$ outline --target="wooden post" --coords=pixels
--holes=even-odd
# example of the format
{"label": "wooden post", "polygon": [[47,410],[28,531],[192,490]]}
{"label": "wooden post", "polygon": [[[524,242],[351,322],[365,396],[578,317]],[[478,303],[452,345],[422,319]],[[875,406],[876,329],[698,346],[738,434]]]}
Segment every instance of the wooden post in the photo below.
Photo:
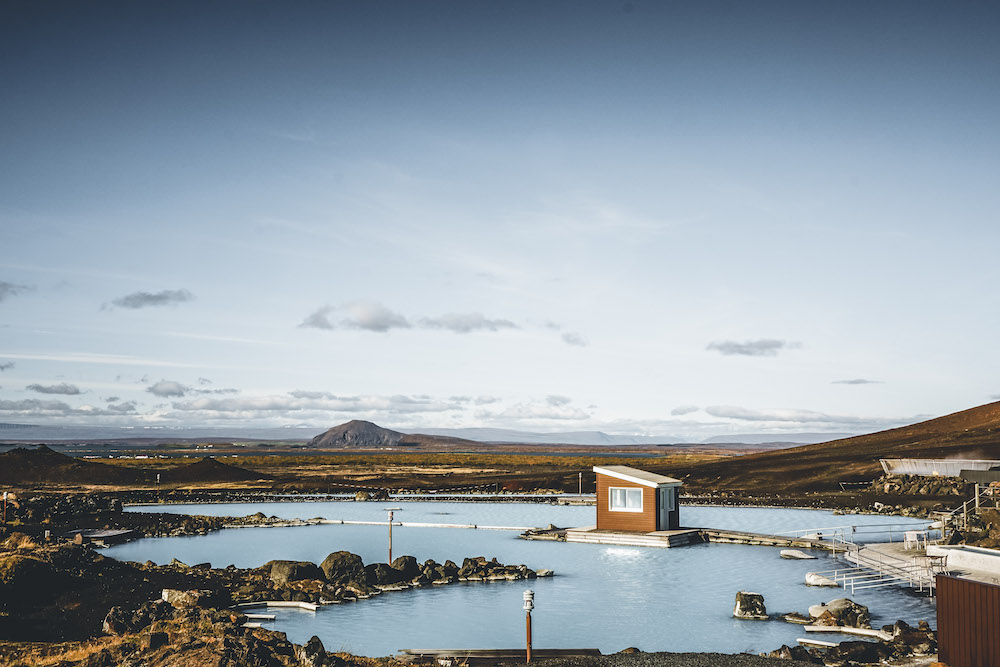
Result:
{"label": "wooden post", "polygon": [[526,614],[526,639],[527,643],[526,650],[526,663],[531,663],[532,643],[532,632],[531,613],[529,610]]}
{"label": "wooden post", "polygon": [[393,512],[390,510],[388,515],[389,531],[388,563],[391,565],[392,561],[392,528]]}
{"label": "wooden post", "polygon": [[975,485],[975,508],[977,512],[980,510],[980,486],[978,482]]}
{"label": "wooden post", "polygon": [[534,590],[529,589],[524,591],[523,596],[524,603],[523,608],[526,613],[526,663],[531,663],[532,642],[531,612],[534,606],[533,601]]}

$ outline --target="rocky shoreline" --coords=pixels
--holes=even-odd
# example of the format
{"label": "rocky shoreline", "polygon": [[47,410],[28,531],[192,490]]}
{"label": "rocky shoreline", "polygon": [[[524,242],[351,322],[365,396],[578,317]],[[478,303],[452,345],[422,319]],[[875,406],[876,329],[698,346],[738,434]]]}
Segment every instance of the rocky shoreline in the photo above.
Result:
{"label": "rocky shoreline", "polygon": [[453,562],[417,561],[413,556],[402,556],[389,563],[364,563],[358,555],[343,551],[331,553],[322,563],[276,560],[255,568],[213,567],[208,563],[189,565],[175,560],[167,565],[125,562],[105,557],[87,546],[58,540],[38,541],[20,532],[6,535],[0,547],[0,665],[52,664],[97,666],[112,665],[169,665],[194,664],[216,667],[231,665],[340,665],[351,657],[327,654],[317,638],[301,647],[288,643],[283,633],[248,627],[240,606],[277,601],[312,603],[317,605],[351,603],[388,592],[465,582],[532,579],[552,575],[551,570],[533,570],[524,565],[506,565],[482,556],[465,558],[460,566]]}
{"label": "rocky shoreline", "polygon": [[[393,591],[460,582],[529,579],[549,573],[477,557],[464,559],[461,566],[454,562],[417,561],[408,555],[387,563],[364,564],[356,554],[333,552],[321,563],[273,560],[256,568],[214,567],[208,563],[189,565],[176,561],[165,565],[120,562],[59,538],[68,531],[82,527],[131,529],[150,537],[206,534],[227,526],[309,525],[310,521],[291,521],[258,513],[244,517],[212,517],[123,510],[126,503],[160,501],[191,503],[256,502],[278,498],[291,502],[329,497],[248,493],[188,492],[156,496],[145,492],[72,494],[40,493],[22,496],[15,515],[16,529],[0,528],[0,588],[4,605],[0,612],[0,645],[0,664],[105,665],[153,665],[186,664],[189,657],[207,665],[312,665],[371,664],[369,660],[326,653],[318,639],[310,642],[309,657],[279,633],[243,626],[247,619],[232,605],[277,601],[328,604],[348,603]],[[895,659],[904,653],[885,642],[887,648],[871,649],[872,642],[842,642],[843,650],[807,651],[801,647],[782,647],[768,656],[823,664],[854,665],[867,657]],[[722,493],[699,497],[716,506],[754,505],[749,497],[734,498]],[[49,647],[29,660],[18,657],[25,641],[50,642]],[[87,657],[78,661],[58,659],[58,641],[74,641],[67,651],[85,652]],[[525,501],[527,496],[506,493],[501,501],[497,496],[479,496],[478,502]],[[559,496],[530,496],[538,502],[559,502]],[[895,634],[926,631],[896,625]],[[448,496],[435,496],[433,500],[454,500]]]}

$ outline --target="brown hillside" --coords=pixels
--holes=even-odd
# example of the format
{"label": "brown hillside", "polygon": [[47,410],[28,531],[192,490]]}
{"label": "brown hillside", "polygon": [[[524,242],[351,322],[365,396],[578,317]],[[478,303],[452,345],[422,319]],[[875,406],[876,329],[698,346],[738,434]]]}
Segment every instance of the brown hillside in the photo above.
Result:
{"label": "brown hillside", "polygon": [[709,486],[713,488],[778,493],[839,489],[840,481],[868,481],[883,474],[878,458],[943,458],[1000,459],[1000,401],[900,428],[823,443],[730,458],[685,469],[674,469],[668,472],[685,475],[685,482],[695,488]]}
{"label": "brown hillside", "polygon": [[111,484],[139,484],[151,482],[154,478],[153,474],[143,469],[127,468],[76,459],[56,452],[45,445],[35,448],[16,448],[0,455],[0,483],[7,485],[18,485],[36,483]]}
{"label": "brown hillside", "polygon": [[268,475],[226,464],[211,457],[205,457],[197,462],[168,470],[162,473],[162,482],[225,482],[248,481],[272,478]]}

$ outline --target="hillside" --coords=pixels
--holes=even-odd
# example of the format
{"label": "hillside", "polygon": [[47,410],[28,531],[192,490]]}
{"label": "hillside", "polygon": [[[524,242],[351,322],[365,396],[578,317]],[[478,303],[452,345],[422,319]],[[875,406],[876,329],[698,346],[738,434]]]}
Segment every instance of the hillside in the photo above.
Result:
{"label": "hillside", "polygon": [[307,443],[307,447],[322,449],[333,448],[346,448],[365,449],[395,446],[444,446],[453,447],[482,446],[479,442],[452,437],[420,434],[406,434],[381,427],[371,422],[359,420],[353,420],[337,426],[313,438]]}
{"label": "hillside", "polygon": [[[31,484],[109,485],[126,486],[146,486],[156,482],[157,471],[131,466],[127,467],[81,460],[56,452],[44,445],[36,448],[19,448],[0,454],[0,484],[7,486],[20,486]],[[269,478],[267,475],[223,463],[206,456],[200,461],[161,471],[161,483],[216,482],[248,481]]]}
{"label": "hillside", "polygon": [[226,482],[249,481],[264,479],[271,479],[270,475],[253,471],[223,463],[211,457],[205,457],[196,462],[167,470],[162,474],[162,481],[166,483],[215,482]]}
{"label": "hillside", "polygon": [[731,458],[686,468],[660,472],[684,476],[687,484],[694,488],[710,486],[717,489],[744,489],[749,491],[782,493],[836,489],[841,481],[868,481],[883,474],[878,458],[943,458],[1000,459],[1000,401],[923,422],[895,429],[816,444]]}
{"label": "hillside", "polygon": [[45,445],[35,448],[16,448],[0,455],[0,483],[13,486],[36,483],[111,484],[119,485],[130,484],[145,484],[155,481],[155,474],[142,469],[127,468],[76,459],[54,451]]}

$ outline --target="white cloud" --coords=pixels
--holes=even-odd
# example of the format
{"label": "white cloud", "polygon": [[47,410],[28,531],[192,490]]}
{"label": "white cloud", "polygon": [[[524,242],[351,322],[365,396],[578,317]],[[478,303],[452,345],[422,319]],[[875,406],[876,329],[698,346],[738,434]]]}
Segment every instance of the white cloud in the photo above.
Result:
{"label": "white cloud", "polygon": [[0,303],[11,297],[22,294],[33,289],[31,286],[4,281],[0,281]]}
{"label": "white cloud", "polygon": [[[299,328],[314,328],[326,330],[332,330],[338,328],[347,328],[364,330],[383,333],[395,328],[411,328],[410,322],[400,314],[390,310],[381,304],[373,302],[354,302],[341,307],[323,306],[308,316],[299,324]],[[334,323],[333,318],[334,313],[343,313],[338,322]]]}
{"label": "white cloud", "polygon": [[92,417],[134,415],[136,411],[136,404],[132,402],[117,404],[111,404],[101,408],[86,405],[74,408],[62,401],[54,400],[25,399],[16,401],[6,400],[0,400],[0,414],[9,417],[15,416],[32,419],[70,417]]}
{"label": "white cloud", "polygon": [[78,395],[82,393],[78,386],[64,382],[59,384],[50,385],[32,384],[26,386],[26,389],[34,392],[46,394],[71,395]]}
{"label": "white cloud", "polygon": [[505,319],[489,319],[480,313],[452,313],[434,317],[426,317],[419,320],[422,327],[436,329],[444,329],[459,333],[468,333],[478,331],[497,331],[503,329],[518,329],[517,325],[512,321]]}
{"label": "white cloud", "polygon": [[693,413],[701,409],[697,406],[691,405],[684,405],[673,408],[670,414],[674,416],[681,416]]}
{"label": "white cloud", "polygon": [[194,300],[194,295],[186,289],[166,290],[154,293],[140,291],[128,294],[103,305],[105,309],[113,307],[128,309],[139,309],[147,307],[154,307],[174,305]]}
{"label": "white cloud", "polygon": [[713,350],[725,355],[754,356],[776,356],[781,350],[801,348],[801,343],[787,341],[775,339],[757,339],[759,340],[738,341],[728,340],[711,342],[706,346],[706,350]]}
{"label": "white cloud", "polygon": [[571,332],[564,332],[561,336],[561,338],[566,344],[576,346],[587,346],[588,342],[586,338],[579,333]]}
{"label": "white cloud", "polygon": [[866,429],[875,429],[904,424],[913,423],[918,418],[898,419],[872,418],[847,415],[836,415],[815,411],[799,409],[769,409],[759,410],[736,406],[709,406],[703,410],[711,416],[742,421],[766,423],[791,423],[803,425],[848,425]]}
{"label": "white cloud", "polygon": [[838,380],[832,382],[832,384],[857,385],[878,384],[882,383],[882,381],[859,378],[854,379],[850,379]]}
{"label": "white cloud", "polygon": [[159,397],[167,398],[172,397],[183,397],[186,393],[190,391],[190,388],[176,381],[162,380],[147,388],[147,391]]}

